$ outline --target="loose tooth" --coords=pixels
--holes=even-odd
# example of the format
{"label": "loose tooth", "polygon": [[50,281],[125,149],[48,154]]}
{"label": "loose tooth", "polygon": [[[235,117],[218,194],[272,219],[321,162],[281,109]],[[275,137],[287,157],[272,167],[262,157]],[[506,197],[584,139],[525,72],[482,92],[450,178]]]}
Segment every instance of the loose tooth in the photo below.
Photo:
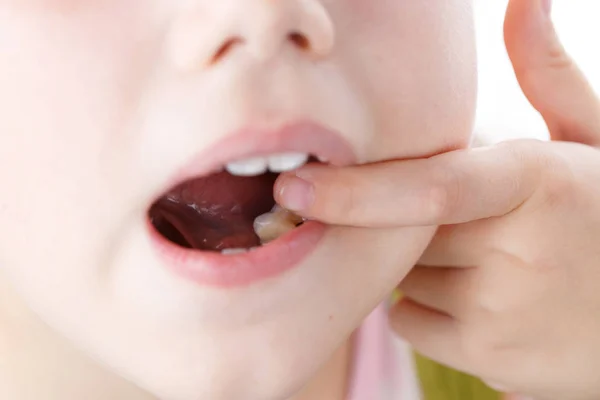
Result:
{"label": "loose tooth", "polygon": [[248,250],[249,249],[241,248],[233,248],[229,249],[223,249],[221,252],[221,254],[226,255],[234,255],[246,253]]}
{"label": "loose tooth", "polygon": [[322,156],[317,156],[318,161],[322,163],[329,163],[329,160],[326,158]]}
{"label": "loose tooth", "polygon": [[270,214],[273,214],[275,219],[276,218],[279,220],[284,220],[293,224],[297,225],[303,222],[303,218],[292,212],[284,208],[277,204],[275,204]]}
{"label": "loose tooth", "polygon": [[230,174],[238,176],[255,176],[264,174],[267,170],[268,166],[267,158],[258,157],[249,159],[231,162],[226,165],[226,169]]}
{"label": "loose tooth", "polygon": [[289,212],[287,219],[296,226],[301,224],[301,223],[305,222],[305,219],[302,217],[292,212]]}
{"label": "loose tooth", "polygon": [[270,156],[268,160],[269,166],[270,171],[277,173],[285,172],[290,171],[297,169],[306,164],[309,158],[309,155],[305,153],[284,153]]}
{"label": "loose tooth", "polygon": [[296,227],[288,218],[287,214],[266,213],[258,217],[254,221],[254,231],[260,239],[262,244],[268,243],[282,236]]}

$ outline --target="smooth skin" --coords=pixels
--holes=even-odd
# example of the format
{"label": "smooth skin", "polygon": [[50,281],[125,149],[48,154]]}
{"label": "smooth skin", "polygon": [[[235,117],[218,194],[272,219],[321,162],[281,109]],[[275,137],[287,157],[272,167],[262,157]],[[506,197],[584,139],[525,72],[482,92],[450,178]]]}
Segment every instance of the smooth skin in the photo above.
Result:
{"label": "smooth skin", "polygon": [[280,178],[275,189],[278,202],[308,217],[334,224],[376,228],[440,225],[440,229],[418,265],[398,287],[405,296],[391,312],[391,322],[398,334],[413,344],[417,351],[448,366],[483,378],[492,386],[541,399],[586,400],[600,399],[600,178],[600,101],[577,66],[563,49],[550,18],[548,2],[541,0],[510,0],[505,23],[505,42],[518,82],[529,101],[545,119],[553,141],[517,140],[479,149],[453,151],[426,159],[393,161],[343,169],[313,166]]}

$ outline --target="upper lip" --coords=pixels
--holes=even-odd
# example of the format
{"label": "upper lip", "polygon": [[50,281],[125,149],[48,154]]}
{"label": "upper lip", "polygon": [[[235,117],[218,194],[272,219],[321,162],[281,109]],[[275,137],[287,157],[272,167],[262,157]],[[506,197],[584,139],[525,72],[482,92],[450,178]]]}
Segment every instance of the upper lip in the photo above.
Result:
{"label": "upper lip", "polygon": [[313,122],[302,121],[284,125],[280,128],[271,130],[244,128],[239,130],[188,160],[170,182],[168,190],[188,180],[220,171],[228,162],[279,153],[294,152],[307,153],[325,160],[332,166],[347,166],[356,164],[357,156],[351,145],[340,133]]}

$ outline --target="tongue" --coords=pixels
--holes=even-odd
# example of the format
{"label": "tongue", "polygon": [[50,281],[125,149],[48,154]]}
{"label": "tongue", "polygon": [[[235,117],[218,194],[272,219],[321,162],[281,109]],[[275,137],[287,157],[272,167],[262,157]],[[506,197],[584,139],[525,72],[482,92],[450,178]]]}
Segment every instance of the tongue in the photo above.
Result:
{"label": "tongue", "polygon": [[270,211],[274,204],[272,190],[276,175],[270,174],[253,177],[237,177],[223,172],[207,177],[187,182],[171,191],[154,204],[150,212],[150,218],[157,229],[167,238],[180,245],[200,250],[219,250],[231,248],[248,248],[260,245],[260,241],[253,229],[253,222],[256,217]]}

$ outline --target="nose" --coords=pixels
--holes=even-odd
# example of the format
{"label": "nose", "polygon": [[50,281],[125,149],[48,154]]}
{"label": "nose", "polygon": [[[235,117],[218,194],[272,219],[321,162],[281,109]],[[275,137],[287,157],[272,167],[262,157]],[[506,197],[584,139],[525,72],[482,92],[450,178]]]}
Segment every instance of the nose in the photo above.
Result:
{"label": "nose", "polygon": [[312,59],[326,58],[334,48],[335,35],[333,23],[327,11],[319,0],[220,0],[218,1],[206,1],[203,7],[192,12],[188,11],[176,22],[171,35],[171,56],[175,64],[184,69],[207,68],[223,62],[238,52],[245,52],[254,59],[263,61],[276,57],[282,52],[291,50],[305,57]]}

